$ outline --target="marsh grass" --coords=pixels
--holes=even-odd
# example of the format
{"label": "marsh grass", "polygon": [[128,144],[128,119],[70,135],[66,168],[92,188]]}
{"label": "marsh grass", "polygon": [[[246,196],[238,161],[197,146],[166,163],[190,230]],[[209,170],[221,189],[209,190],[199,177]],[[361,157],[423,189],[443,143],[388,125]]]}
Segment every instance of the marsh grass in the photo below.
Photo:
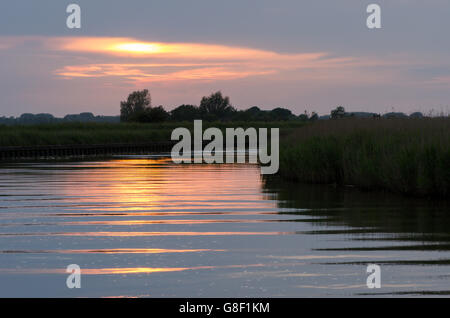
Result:
{"label": "marsh grass", "polygon": [[383,189],[406,194],[437,197],[450,197],[450,118],[427,118],[425,119],[350,119],[322,121],[294,130],[282,140],[280,148],[280,175],[286,178],[311,183],[333,183],[343,185],[352,185],[367,189]]}
{"label": "marsh grass", "polygon": [[170,131],[168,127],[157,125],[121,124],[78,123],[66,123],[62,124],[53,124],[9,126],[0,126],[0,146],[27,146],[42,145],[97,144],[142,142],[157,141],[170,139]]}
{"label": "marsh grass", "polygon": [[[135,143],[147,143],[157,141],[167,141],[171,139],[172,130],[178,127],[184,127],[193,130],[193,122],[167,122],[163,123],[140,124],[138,123],[64,123],[32,125],[0,126],[0,147],[13,146],[56,145],[102,144]],[[276,127],[281,127],[280,135],[286,135],[296,128],[304,125],[304,123],[295,121],[277,122],[207,122],[203,121],[203,129],[210,127],[216,127],[223,130],[229,127],[241,127],[245,128],[254,127],[256,128],[265,127],[269,128]]]}

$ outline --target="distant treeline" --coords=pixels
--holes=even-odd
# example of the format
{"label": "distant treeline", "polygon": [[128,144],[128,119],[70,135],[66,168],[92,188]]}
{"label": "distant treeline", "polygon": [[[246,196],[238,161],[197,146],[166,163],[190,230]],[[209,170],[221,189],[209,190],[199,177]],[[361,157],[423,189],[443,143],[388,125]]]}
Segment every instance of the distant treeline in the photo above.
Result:
{"label": "distant treeline", "polygon": [[339,106],[332,110],[330,115],[319,116],[315,111],[310,114],[306,111],[298,115],[293,114],[288,108],[278,107],[271,110],[263,110],[256,106],[251,107],[245,110],[237,110],[230,102],[229,97],[223,97],[220,91],[201,99],[199,106],[186,104],[181,105],[168,112],[163,106],[152,107],[151,102],[151,97],[148,90],[131,92],[126,101],[120,102],[120,116],[95,116],[89,112],[67,115],[61,119],[45,113],[39,114],[24,113],[19,117],[0,117],[0,125],[61,123],[68,122],[83,122],[111,123],[126,122],[149,123],[174,122],[191,122],[196,119],[200,119],[212,122],[219,121],[248,122],[311,121],[352,117],[359,118],[421,118],[425,116],[418,111],[409,115],[399,112],[391,112],[383,115],[370,112],[346,112],[344,106]]}
{"label": "distant treeline", "polygon": [[315,111],[310,114],[306,111],[300,115],[296,115],[286,108],[278,107],[271,110],[262,110],[256,106],[251,107],[245,110],[237,110],[230,102],[229,97],[223,97],[220,91],[202,98],[199,106],[195,105],[181,105],[169,112],[165,110],[163,106],[151,107],[151,95],[148,90],[131,92],[126,101],[122,101],[120,109],[121,113],[120,119],[124,122],[154,122],[177,121],[192,121],[196,119],[200,119],[208,121],[240,121],[255,122],[260,121],[264,122],[283,121],[315,121],[321,119],[334,119],[350,117],[365,118],[378,118],[382,117],[389,118],[419,118],[424,117],[422,113],[418,112],[408,115],[398,112],[392,112],[381,115],[376,113],[366,112],[346,112],[344,106],[339,106],[332,110],[330,115],[320,116]]}
{"label": "distant treeline", "polygon": [[267,121],[312,120],[316,120],[320,117],[314,112],[310,116],[306,113],[299,116],[294,115],[289,109],[278,107],[269,111],[261,110],[257,105],[245,110],[238,110],[231,105],[229,97],[222,96],[221,92],[214,93],[207,97],[202,98],[199,106],[184,104],[177,107],[171,111],[166,111],[163,106],[152,107],[150,93],[146,90],[132,92],[128,97],[126,101],[122,101],[120,109],[122,122],[159,122],[172,121],[176,122],[191,121],[198,119],[212,122],[213,121]]}
{"label": "distant treeline", "polygon": [[120,122],[120,116],[96,116],[89,112],[83,112],[85,113],[67,115],[62,118],[55,117],[51,114],[44,113],[36,114],[26,113],[17,118],[13,117],[0,117],[0,124],[7,125],[18,125],[41,124],[61,123],[74,122],[85,122],[112,123],[116,123]]}

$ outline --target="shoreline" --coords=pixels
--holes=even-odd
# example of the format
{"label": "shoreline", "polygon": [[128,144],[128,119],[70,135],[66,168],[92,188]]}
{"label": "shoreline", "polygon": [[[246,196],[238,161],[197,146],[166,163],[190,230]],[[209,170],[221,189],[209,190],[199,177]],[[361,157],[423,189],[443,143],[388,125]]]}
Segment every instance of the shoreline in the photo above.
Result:
{"label": "shoreline", "polygon": [[[306,184],[335,184],[339,186],[351,185],[364,190],[381,190],[416,197],[441,198],[448,199],[450,195],[450,118],[442,118],[428,119],[343,119],[317,122],[297,127],[291,123],[259,123],[255,126],[280,127],[280,168],[277,174],[284,179]],[[188,123],[172,123],[168,125],[131,125],[127,124],[107,125],[65,125],[17,128],[8,138],[1,136],[5,145],[8,141],[15,144],[31,144],[36,141],[35,146],[0,146],[0,162],[31,159],[59,159],[96,157],[126,154],[146,154],[158,152],[169,152],[178,141],[169,141],[171,129],[175,127],[184,126],[191,128]],[[238,123],[220,123],[220,128],[242,126]],[[46,145],[41,143],[55,143],[59,141],[59,145]],[[146,140],[155,140],[151,142],[141,142]]]}

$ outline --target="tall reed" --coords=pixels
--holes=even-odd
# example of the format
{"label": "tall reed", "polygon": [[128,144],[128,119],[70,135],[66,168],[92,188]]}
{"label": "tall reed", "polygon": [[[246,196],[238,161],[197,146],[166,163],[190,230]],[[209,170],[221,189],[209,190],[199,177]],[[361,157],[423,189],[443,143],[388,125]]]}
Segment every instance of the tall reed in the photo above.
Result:
{"label": "tall reed", "polygon": [[450,118],[402,119],[353,119],[321,121],[296,129],[283,140],[280,147],[280,175],[286,178],[309,183],[333,183],[343,185],[352,185],[367,189],[384,189],[405,194],[448,198],[450,194]]}

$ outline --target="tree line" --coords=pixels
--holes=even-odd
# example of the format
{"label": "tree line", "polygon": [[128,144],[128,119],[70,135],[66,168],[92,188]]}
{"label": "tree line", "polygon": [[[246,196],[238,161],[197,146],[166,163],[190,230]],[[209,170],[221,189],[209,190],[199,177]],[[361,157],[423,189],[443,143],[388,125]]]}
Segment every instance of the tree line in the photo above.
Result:
{"label": "tree line", "polygon": [[18,125],[75,122],[112,123],[125,122],[135,122],[146,123],[171,121],[176,122],[191,121],[198,119],[209,121],[257,121],[261,122],[280,121],[314,121],[320,119],[338,119],[351,117],[360,118],[411,118],[434,117],[447,117],[449,114],[430,114],[426,116],[419,112],[415,112],[409,115],[399,112],[390,112],[382,115],[370,112],[347,112],[343,106],[338,106],[327,115],[319,116],[315,111],[310,114],[306,111],[299,115],[293,114],[289,109],[278,107],[271,110],[261,110],[257,105],[244,110],[238,110],[230,103],[230,99],[219,91],[202,98],[199,106],[186,104],[181,105],[170,111],[166,111],[163,106],[152,107],[151,96],[148,90],[144,90],[132,92],[126,100],[120,103],[120,116],[95,116],[89,112],[65,115],[62,119],[46,113],[37,114],[25,113],[18,117],[0,117],[0,125]]}
{"label": "tree line", "polygon": [[140,122],[144,123],[151,122],[178,121],[192,121],[196,119],[200,119],[208,121],[280,121],[297,120],[312,121],[318,119],[318,114],[313,112],[310,116],[307,112],[298,116],[294,115],[289,109],[278,107],[269,111],[263,110],[256,106],[243,110],[237,110],[230,102],[229,97],[225,96],[219,91],[202,98],[199,106],[195,105],[184,104],[177,107],[171,111],[166,111],[163,106],[152,107],[151,102],[151,96],[148,90],[144,89],[145,90],[132,92],[125,101],[120,102],[120,117],[122,122]]}
{"label": "tree line", "polygon": [[230,102],[229,97],[225,96],[219,91],[202,98],[199,106],[195,105],[184,104],[177,107],[171,111],[166,111],[163,106],[152,107],[151,102],[151,96],[148,90],[144,89],[145,90],[132,92],[128,97],[127,100],[120,103],[120,120],[123,122],[140,122],[145,123],[171,121],[179,122],[200,119],[208,121],[290,121],[294,120],[303,121],[314,121],[320,119],[337,119],[353,117],[358,118],[421,118],[425,116],[419,112],[415,112],[409,115],[399,112],[390,112],[382,115],[377,113],[369,112],[347,112],[343,106],[338,106],[330,112],[330,115],[326,115],[319,117],[315,111],[310,114],[306,111],[299,115],[293,114],[289,109],[278,107],[271,110],[262,110],[256,106],[251,107],[245,110],[237,110]]}

